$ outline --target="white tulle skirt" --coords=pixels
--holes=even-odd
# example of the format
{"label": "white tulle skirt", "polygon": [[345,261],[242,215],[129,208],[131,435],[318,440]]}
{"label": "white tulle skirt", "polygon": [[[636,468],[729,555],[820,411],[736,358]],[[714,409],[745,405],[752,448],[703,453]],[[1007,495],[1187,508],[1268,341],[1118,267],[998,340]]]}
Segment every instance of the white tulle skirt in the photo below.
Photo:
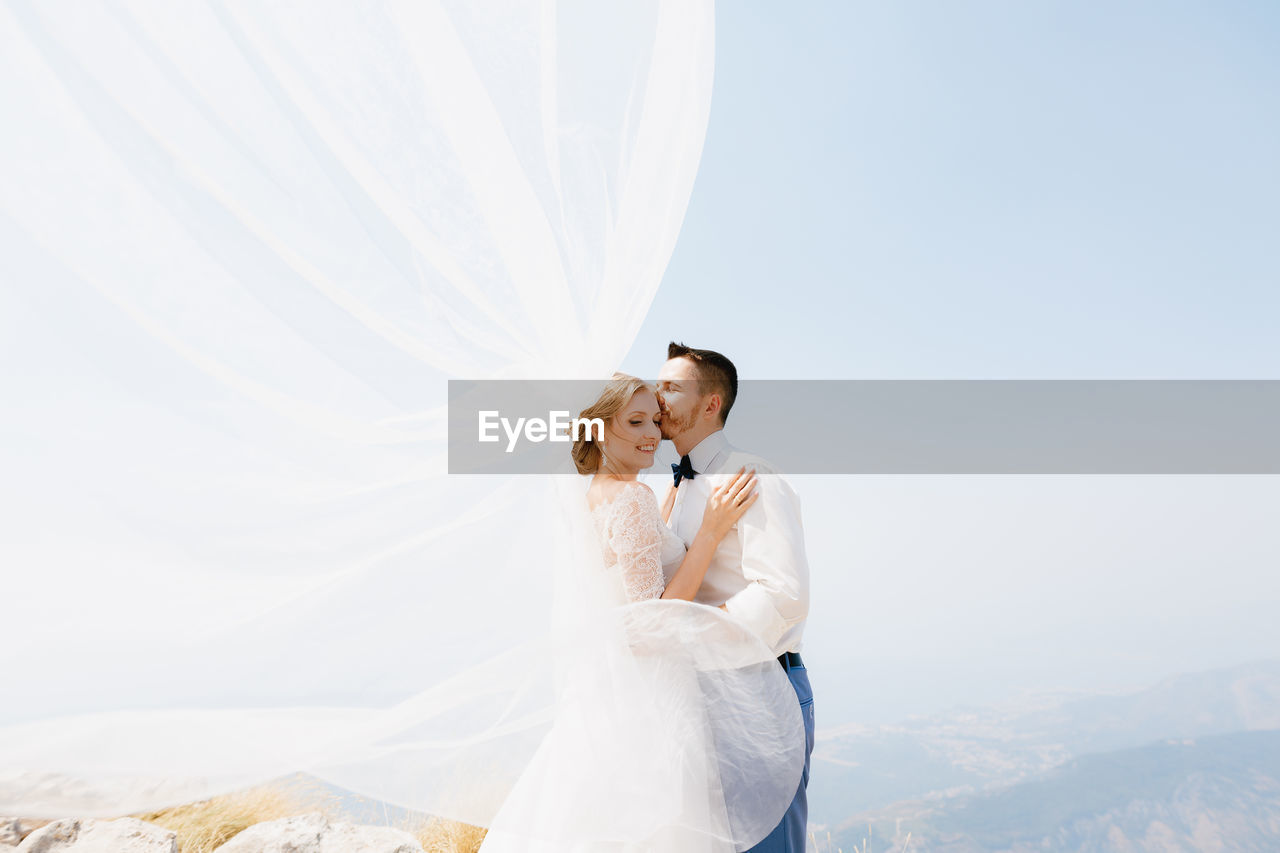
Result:
{"label": "white tulle skirt", "polygon": [[804,758],[804,729],[794,690],[769,648],[719,609],[688,602],[659,600],[625,606],[593,626],[594,641],[567,673],[553,724],[496,815],[482,849],[483,853],[518,851],[648,851],[674,853],[745,850],[767,835],[783,816],[800,782]]}

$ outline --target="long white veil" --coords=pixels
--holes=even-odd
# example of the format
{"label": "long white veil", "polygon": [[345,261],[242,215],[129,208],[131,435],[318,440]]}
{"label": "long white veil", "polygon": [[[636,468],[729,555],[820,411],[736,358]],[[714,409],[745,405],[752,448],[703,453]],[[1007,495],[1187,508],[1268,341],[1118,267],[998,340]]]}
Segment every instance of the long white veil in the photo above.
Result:
{"label": "long white veil", "polygon": [[8,129],[0,137],[0,378],[0,565],[4,603],[0,631],[0,814],[107,816],[190,801],[303,770],[385,801],[486,826],[555,719],[566,645],[552,578],[573,559],[561,478],[447,476],[445,399],[447,378],[606,378],[629,348],[669,260],[696,173],[708,115],[714,55],[711,2],[628,3],[436,0],[51,4],[12,0],[0,6],[0,103]]}

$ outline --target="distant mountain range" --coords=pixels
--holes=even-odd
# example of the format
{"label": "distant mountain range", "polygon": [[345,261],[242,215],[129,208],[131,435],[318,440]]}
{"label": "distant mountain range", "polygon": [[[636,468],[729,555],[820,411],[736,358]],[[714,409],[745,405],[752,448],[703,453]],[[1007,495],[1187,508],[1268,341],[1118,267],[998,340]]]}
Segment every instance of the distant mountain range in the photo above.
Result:
{"label": "distant mountain range", "polygon": [[903,850],[954,853],[1056,851],[1256,851],[1264,853],[1280,850],[1280,731],[1260,731],[1163,742],[1136,748],[1082,756],[1029,781],[985,793],[902,802],[848,819],[830,833],[834,844],[847,851],[860,850],[865,839],[867,850]]}
{"label": "distant mountain range", "polygon": [[[1280,660],[1265,660],[1230,668],[1174,676],[1144,690],[1120,694],[1041,693],[1001,706],[969,708],[873,727],[853,725],[819,731],[809,785],[810,819],[821,853],[903,851],[915,853],[1055,853],[1059,851],[1219,851],[1240,853],[1280,851]],[[410,813],[306,777],[340,799],[348,820],[395,825]]]}
{"label": "distant mountain range", "polygon": [[835,849],[901,850],[910,832],[910,850],[979,851],[1116,850],[1280,850],[1280,660],[1265,660],[1232,668],[1175,676],[1142,691],[1118,695],[1040,694],[1017,703],[990,708],[966,708],[888,726],[848,727],[822,732],[814,752],[810,788],[810,820],[825,853],[829,831]]}

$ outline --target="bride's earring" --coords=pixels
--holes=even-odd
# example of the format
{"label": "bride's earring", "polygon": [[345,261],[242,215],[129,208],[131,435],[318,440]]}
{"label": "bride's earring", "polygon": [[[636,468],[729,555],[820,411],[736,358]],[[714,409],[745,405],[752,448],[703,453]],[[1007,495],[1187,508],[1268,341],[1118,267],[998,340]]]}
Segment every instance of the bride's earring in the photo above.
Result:
{"label": "bride's earring", "polygon": [[605,445],[602,440],[599,445],[601,457],[601,470],[602,470],[617,477],[618,473],[612,466],[608,456],[605,452]]}

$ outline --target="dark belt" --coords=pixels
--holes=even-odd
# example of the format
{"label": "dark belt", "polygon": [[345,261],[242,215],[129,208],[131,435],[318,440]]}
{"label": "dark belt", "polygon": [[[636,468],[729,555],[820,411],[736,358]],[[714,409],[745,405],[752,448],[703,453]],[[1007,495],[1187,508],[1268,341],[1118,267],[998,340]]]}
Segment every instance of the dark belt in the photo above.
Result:
{"label": "dark belt", "polygon": [[799,653],[787,651],[778,656],[777,660],[784,669],[791,669],[805,666],[804,665]]}

